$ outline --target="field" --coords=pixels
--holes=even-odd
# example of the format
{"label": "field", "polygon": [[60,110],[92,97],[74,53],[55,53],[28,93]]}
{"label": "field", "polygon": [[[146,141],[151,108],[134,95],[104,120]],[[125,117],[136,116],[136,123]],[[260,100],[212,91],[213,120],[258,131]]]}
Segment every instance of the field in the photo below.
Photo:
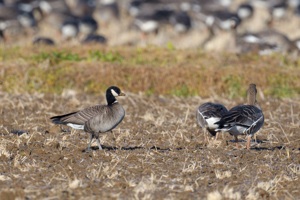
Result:
{"label": "field", "polygon": [[[297,57],[277,54],[261,57],[254,54],[242,55],[202,52],[198,50],[177,50],[169,46],[165,48],[149,47],[150,48],[59,47],[45,48],[13,47],[1,47],[0,78],[1,82],[0,153],[0,199],[202,199],[300,199],[300,138],[299,134],[300,120],[300,61]],[[265,115],[265,124],[251,144],[251,150],[245,150],[245,138],[241,137],[237,147],[230,134],[223,134],[217,139],[204,140],[204,135],[195,122],[195,109],[201,104],[208,101],[222,102],[228,108],[244,102],[247,87],[250,82],[256,83],[259,91],[258,99]],[[64,127],[51,124],[50,117],[100,103],[105,103],[104,92],[109,85],[118,85],[127,95],[118,99],[126,111],[126,116],[122,123],[111,133],[104,134],[100,139],[104,150],[100,151],[94,142],[92,152],[85,152],[88,142],[87,134]]]}

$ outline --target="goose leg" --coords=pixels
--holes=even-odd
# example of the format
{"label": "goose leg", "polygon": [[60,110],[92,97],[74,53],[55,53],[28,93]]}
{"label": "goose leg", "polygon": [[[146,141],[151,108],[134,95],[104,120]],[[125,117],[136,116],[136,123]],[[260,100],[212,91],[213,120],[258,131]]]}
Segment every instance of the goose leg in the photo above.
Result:
{"label": "goose leg", "polygon": [[235,135],[234,138],[235,138],[236,148],[238,148],[238,136]]}
{"label": "goose leg", "polygon": [[92,140],[94,136],[91,132],[90,134],[90,140],[88,146],[87,151],[90,151],[91,150],[91,146]]}
{"label": "goose leg", "polygon": [[250,149],[251,136],[248,136],[247,139],[246,147],[249,151]]}
{"label": "goose leg", "polygon": [[215,140],[219,139],[218,138],[219,132],[216,132]]}
{"label": "goose leg", "polygon": [[102,147],[100,143],[99,134],[98,136],[97,134],[96,139],[98,146],[99,150],[102,150]]}

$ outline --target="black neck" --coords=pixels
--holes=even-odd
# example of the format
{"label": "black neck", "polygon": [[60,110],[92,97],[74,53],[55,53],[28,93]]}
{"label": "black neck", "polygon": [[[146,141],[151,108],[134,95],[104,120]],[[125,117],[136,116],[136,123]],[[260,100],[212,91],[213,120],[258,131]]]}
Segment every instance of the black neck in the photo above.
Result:
{"label": "black neck", "polygon": [[110,93],[112,92],[107,92],[106,95],[107,103],[108,105],[112,105],[113,103],[117,102],[116,98]]}

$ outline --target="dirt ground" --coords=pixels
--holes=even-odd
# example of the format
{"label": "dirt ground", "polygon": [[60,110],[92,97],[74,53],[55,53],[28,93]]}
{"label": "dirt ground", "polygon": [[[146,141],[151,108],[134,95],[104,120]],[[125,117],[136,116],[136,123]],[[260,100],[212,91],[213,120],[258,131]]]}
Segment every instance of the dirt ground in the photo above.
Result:
{"label": "dirt ground", "polygon": [[265,125],[257,135],[257,141],[253,141],[251,150],[246,150],[244,138],[240,137],[239,148],[232,142],[233,138],[226,133],[216,140],[212,139],[208,142],[204,141],[204,134],[197,126],[195,119],[195,109],[202,103],[209,101],[219,101],[230,108],[244,100],[214,99],[202,99],[198,97],[185,98],[154,96],[148,97],[143,95],[131,94],[125,90],[126,97],[119,98],[119,102],[123,105],[126,111],[126,116],[122,123],[111,133],[103,135],[100,140],[105,150],[99,151],[97,145],[93,142],[93,152],[85,152],[88,142],[88,135],[83,132],[71,130],[67,127],[62,127],[51,124],[49,117],[77,110],[100,102],[105,103],[104,95],[92,96],[68,93],[63,96],[36,94],[32,95],[26,94],[14,95],[0,92],[1,103],[0,108],[1,113],[0,122],[0,199],[147,199],[300,199],[300,138],[299,134],[300,118],[300,99],[264,99],[261,104],[265,117]]}

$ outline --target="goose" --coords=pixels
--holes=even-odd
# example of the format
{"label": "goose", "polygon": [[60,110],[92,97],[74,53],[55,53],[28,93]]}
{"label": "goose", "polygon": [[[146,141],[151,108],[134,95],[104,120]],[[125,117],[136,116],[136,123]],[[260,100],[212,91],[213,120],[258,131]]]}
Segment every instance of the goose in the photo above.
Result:
{"label": "goose", "polygon": [[83,44],[106,44],[107,42],[106,36],[105,38],[103,35],[97,34],[89,34],[91,35],[87,35],[81,42]]}
{"label": "goose", "polygon": [[55,45],[55,43],[51,38],[45,37],[38,37],[34,38],[34,39],[32,43],[35,45],[47,45],[51,46]]}
{"label": "goose", "polygon": [[69,39],[77,37],[77,36],[79,32],[79,20],[77,19],[70,19],[72,20],[68,20],[64,21],[61,27],[61,33],[63,38],[67,40],[69,40]]}
{"label": "goose", "polygon": [[295,44],[284,34],[275,30],[271,29],[267,29],[259,32],[253,33],[247,33],[240,35],[236,35],[236,47],[239,53],[245,53],[253,51],[257,51],[261,55],[271,54],[273,52],[284,52],[282,53],[290,52],[294,52],[297,48]]}
{"label": "goose", "polygon": [[247,3],[244,3],[240,4],[236,12],[237,12],[238,17],[243,20],[248,19],[252,17],[254,13],[254,8],[251,4]]}
{"label": "goose", "polygon": [[110,22],[115,21],[113,20],[118,21],[120,18],[120,13],[119,2],[118,2],[115,0],[100,0],[99,2],[98,0],[98,5],[95,11],[96,18],[97,18],[105,24],[106,27],[109,23]]}
{"label": "goose", "polygon": [[96,139],[99,149],[102,150],[101,143],[100,145],[99,135],[111,131],[116,127],[123,119],[125,115],[125,111],[122,106],[117,100],[116,97],[121,96],[125,96],[125,93],[121,92],[119,88],[115,86],[110,86],[106,91],[106,95],[107,105],[98,105],[86,108],[82,110],[58,116],[55,116],[50,118],[54,124],[63,124],[75,129],[82,130],[90,134],[90,140],[88,146],[87,151],[90,151],[91,143],[94,137]]}
{"label": "goose", "polygon": [[171,17],[170,22],[173,26],[176,32],[180,33],[184,33],[191,29],[192,27],[192,23],[191,18],[188,13],[183,11],[178,11],[180,12],[175,12]]}
{"label": "goose", "polygon": [[250,141],[252,136],[263,126],[264,122],[264,116],[262,111],[256,100],[257,89],[255,84],[251,83],[247,91],[248,105],[240,105],[236,106],[229,110],[227,114],[225,114],[218,122],[214,123],[219,126],[216,131],[228,132],[234,136],[236,143],[238,140],[237,135],[247,135],[247,139],[246,148],[250,150]]}
{"label": "goose", "polygon": [[79,19],[79,30],[82,35],[87,36],[87,35],[96,33],[97,30],[99,26],[98,27],[98,22],[91,16],[84,16]]}
{"label": "goose", "polygon": [[199,106],[196,112],[196,118],[198,125],[204,130],[204,134],[207,130],[212,136],[216,136],[217,139],[215,128],[216,129],[218,128],[218,125],[215,124],[215,122],[218,122],[228,111],[226,107],[221,104],[215,103],[207,102]]}

